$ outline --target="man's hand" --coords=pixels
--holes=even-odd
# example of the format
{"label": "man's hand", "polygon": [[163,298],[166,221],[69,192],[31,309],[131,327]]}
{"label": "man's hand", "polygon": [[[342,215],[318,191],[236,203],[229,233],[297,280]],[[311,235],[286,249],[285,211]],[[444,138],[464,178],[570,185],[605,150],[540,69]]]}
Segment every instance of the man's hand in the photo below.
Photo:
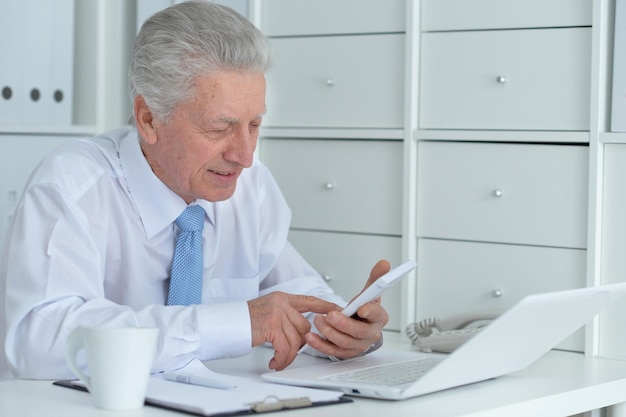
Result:
{"label": "man's hand", "polygon": [[[309,346],[325,354],[342,359],[353,357],[365,352],[371,345],[379,341],[382,335],[382,329],[388,322],[389,318],[387,313],[380,303],[380,297],[374,301],[366,304],[357,310],[358,319],[346,317],[338,310],[329,311],[326,316],[317,315],[314,320],[315,326],[322,336],[312,333],[307,333],[305,339]],[[364,289],[390,270],[390,265],[388,261],[381,259],[372,269]]]}
{"label": "man's hand", "polygon": [[339,312],[341,308],[337,305],[312,296],[292,295],[280,292],[274,292],[264,296],[248,301],[249,310],[252,324],[252,343],[253,347],[267,342],[271,343],[275,351],[274,356],[269,363],[269,369],[280,370],[285,368],[294,360],[299,349],[304,343],[304,337],[310,330],[310,323],[301,313],[312,312],[320,314],[327,314],[333,311]]}

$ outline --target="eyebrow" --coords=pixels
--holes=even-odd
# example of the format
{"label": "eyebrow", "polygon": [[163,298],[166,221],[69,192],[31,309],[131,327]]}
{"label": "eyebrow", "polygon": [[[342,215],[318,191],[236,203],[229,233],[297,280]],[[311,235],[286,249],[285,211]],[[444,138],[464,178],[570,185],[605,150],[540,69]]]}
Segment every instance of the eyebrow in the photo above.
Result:
{"label": "eyebrow", "polygon": [[[210,120],[210,122],[221,122],[232,123],[236,123],[240,121],[240,119],[223,116],[219,116],[214,119]],[[261,119],[267,113],[267,109],[261,113],[255,116],[253,119]]]}

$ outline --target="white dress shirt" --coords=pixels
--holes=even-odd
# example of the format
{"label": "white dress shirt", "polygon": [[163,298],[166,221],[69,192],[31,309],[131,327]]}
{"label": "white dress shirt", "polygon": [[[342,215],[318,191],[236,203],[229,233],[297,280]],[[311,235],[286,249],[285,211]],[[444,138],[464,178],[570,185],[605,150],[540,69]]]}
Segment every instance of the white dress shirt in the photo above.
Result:
{"label": "white dress shirt", "polygon": [[291,213],[277,185],[266,167],[257,161],[242,173],[232,198],[219,202],[196,201],[207,213],[203,235],[204,253],[204,274],[202,304],[193,306],[165,306],[176,235],[175,220],[188,205],[156,177],[142,154],[135,129],[127,128],[112,131],[91,139],[71,142],[47,156],[33,174],[17,207],[0,261],[0,378],[63,378],[71,376],[64,362],[65,341],[69,333],[78,325],[129,326],[156,326],[161,330],[153,371],[180,367],[196,357],[203,360],[247,354],[251,348],[251,324],[246,301],[274,291],[314,295],[339,304],[344,304],[287,241]]}

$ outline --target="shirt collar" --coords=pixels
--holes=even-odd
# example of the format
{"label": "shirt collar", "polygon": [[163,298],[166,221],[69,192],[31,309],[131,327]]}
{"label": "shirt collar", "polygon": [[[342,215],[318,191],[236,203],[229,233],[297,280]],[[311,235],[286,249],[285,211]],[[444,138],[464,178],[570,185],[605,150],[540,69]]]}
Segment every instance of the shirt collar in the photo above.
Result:
{"label": "shirt collar", "polygon": [[[172,224],[187,206],[184,200],[175,193],[154,174],[143,154],[140,147],[138,134],[136,129],[131,129],[120,145],[120,159],[131,196],[138,210],[147,238],[151,238]],[[200,204],[204,209],[210,223],[214,225],[214,204],[204,200],[198,200],[191,204]]]}

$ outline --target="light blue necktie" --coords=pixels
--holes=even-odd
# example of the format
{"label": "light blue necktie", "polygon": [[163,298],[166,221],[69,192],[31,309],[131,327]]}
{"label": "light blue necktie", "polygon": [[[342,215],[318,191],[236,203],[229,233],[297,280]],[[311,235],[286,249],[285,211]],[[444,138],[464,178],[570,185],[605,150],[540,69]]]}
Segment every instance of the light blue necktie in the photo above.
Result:
{"label": "light blue necktie", "polygon": [[167,305],[183,305],[200,304],[202,297],[203,267],[203,252],[202,247],[205,210],[197,205],[187,207],[175,222],[179,228],[179,231],[173,258],[169,291]]}

